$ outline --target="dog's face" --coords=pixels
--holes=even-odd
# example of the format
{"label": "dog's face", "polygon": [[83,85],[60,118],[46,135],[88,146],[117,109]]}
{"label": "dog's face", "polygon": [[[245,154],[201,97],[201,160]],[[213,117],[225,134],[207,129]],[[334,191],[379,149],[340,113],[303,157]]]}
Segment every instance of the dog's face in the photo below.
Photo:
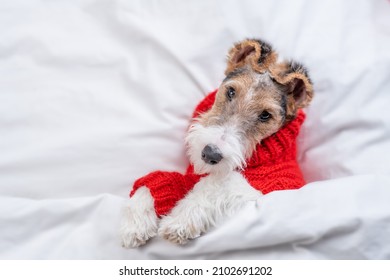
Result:
{"label": "dog's face", "polygon": [[189,130],[187,138],[188,152],[196,173],[225,174],[237,169],[245,168],[245,161],[251,156],[257,145],[265,138],[275,133],[285,124],[295,118],[297,110],[308,105],[312,97],[312,86],[306,71],[300,64],[289,62],[277,62],[277,55],[268,44],[257,40],[246,40],[235,45],[229,52],[226,73],[226,77],[220,86],[216,96],[216,100],[212,108],[193,122]]}

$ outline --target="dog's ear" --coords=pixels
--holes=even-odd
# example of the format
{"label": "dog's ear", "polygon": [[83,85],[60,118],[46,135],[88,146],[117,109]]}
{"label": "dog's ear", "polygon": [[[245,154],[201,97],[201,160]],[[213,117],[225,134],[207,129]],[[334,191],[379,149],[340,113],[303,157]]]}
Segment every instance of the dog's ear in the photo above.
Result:
{"label": "dog's ear", "polygon": [[261,40],[255,39],[248,39],[235,44],[230,50],[228,54],[227,69],[226,67],[225,73],[226,75],[231,72],[238,68],[244,67],[246,65],[250,65],[256,71],[261,72],[265,72],[266,68],[271,64],[276,61],[276,53],[274,53],[271,46],[267,43]]}
{"label": "dog's ear", "polygon": [[307,70],[303,65],[297,62],[293,61],[289,61],[278,65],[271,71],[273,77],[277,82],[283,86],[283,90],[286,95],[286,118],[291,119],[295,117],[297,110],[308,106],[311,101],[313,97],[313,86]]}

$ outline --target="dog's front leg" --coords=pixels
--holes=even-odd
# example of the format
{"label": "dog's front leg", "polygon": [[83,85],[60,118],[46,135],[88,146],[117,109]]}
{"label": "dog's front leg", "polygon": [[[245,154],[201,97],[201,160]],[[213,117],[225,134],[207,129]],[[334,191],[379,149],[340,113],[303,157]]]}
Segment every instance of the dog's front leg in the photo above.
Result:
{"label": "dog's front leg", "polygon": [[186,197],[177,204],[170,214],[162,218],[159,227],[158,234],[165,239],[178,244],[185,244],[190,239],[196,238],[213,226],[222,218],[232,214],[243,205],[246,201],[255,200],[261,196],[261,192],[253,189],[241,174],[237,172],[234,172],[224,177],[213,175],[209,175],[203,178],[197,183],[192,191],[188,193]]}
{"label": "dog's front leg", "polygon": [[152,195],[147,187],[140,187],[130,199],[124,210],[121,227],[121,232],[122,246],[127,248],[132,247],[137,247],[146,243],[146,241],[157,234],[157,230],[158,218],[155,212],[154,205],[154,201]]}

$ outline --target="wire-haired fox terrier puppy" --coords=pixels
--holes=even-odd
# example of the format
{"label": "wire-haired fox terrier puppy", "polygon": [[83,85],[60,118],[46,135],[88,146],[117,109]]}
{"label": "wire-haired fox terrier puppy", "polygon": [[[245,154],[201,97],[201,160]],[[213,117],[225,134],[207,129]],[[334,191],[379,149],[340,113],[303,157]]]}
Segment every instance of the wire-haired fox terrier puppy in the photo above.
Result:
{"label": "wire-haired fox terrier puppy", "polygon": [[296,160],[296,138],[305,116],[301,109],[308,105],[313,95],[312,85],[306,69],[297,62],[280,60],[270,45],[260,40],[251,39],[236,43],[229,52],[225,78],[219,88],[204,99],[197,108],[186,138],[189,158],[191,164],[184,175],[176,172],[165,172],[157,171],[137,180],[134,185],[121,227],[123,247],[138,247],[156,234],[175,243],[184,244],[190,239],[198,237],[224,217],[232,214],[246,202],[258,199],[262,195],[274,190],[295,189],[304,185],[304,181]]}

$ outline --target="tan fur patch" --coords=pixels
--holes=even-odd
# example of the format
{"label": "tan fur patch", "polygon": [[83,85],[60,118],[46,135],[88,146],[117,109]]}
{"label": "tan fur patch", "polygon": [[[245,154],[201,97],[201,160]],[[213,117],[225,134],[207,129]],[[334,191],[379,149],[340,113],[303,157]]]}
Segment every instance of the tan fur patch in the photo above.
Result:
{"label": "tan fur patch", "polygon": [[[298,109],[306,107],[310,102],[313,96],[313,88],[306,70],[301,64],[291,61],[277,62],[277,55],[270,45],[260,40],[250,39],[237,43],[229,50],[227,66],[225,73],[226,77],[219,88],[214,105],[210,111],[200,116],[199,121],[204,127],[211,126],[234,127],[245,143],[246,149],[246,157],[250,156],[256,145],[263,139],[278,131],[285,123],[295,118]],[[229,89],[234,91],[234,97],[226,97]],[[260,117],[262,113],[271,115],[265,120]]]}
{"label": "tan fur patch", "polygon": [[260,73],[263,73],[267,71],[267,69],[277,61],[277,54],[273,51],[269,52],[261,63],[258,63],[263,53],[264,55],[265,48],[262,48],[261,43],[256,40],[245,40],[245,41],[235,44],[233,48],[229,50],[228,56],[228,60],[227,67],[225,71],[226,75],[235,69],[242,67],[246,65],[250,65],[254,70]]}
{"label": "tan fur patch", "polygon": [[[237,70],[246,68],[258,73],[269,73],[276,83],[279,83],[286,93],[286,120],[290,120],[294,119],[298,110],[308,106],[313,97],[313,87],[305,69],[301,64],[293,62],[277,62],[278,55],[272,49],[270,45],[260,40],[253,39],[249,39],[241,42],[237,43],[229,50],[227,66],[225,73],[227,75]],[[298,90],[300,90],[304,96],[298,95]],[[250,86],[250,83],[246,82],[246,86]]]}
{"label": "tan fur patch", "polygon": [[[246,156],[250,156],[255,147],[261,140],[277,131],[284,123],[284,119],[283,108],[281,107],[282,101],[282,96],[278,88],[272,81],[268,74],[260,74],[248,67],[248,70],[241,74],[225,81],[221,85],[218,91],[215,102],[211,110],[200,117],[200,123],[205,126],[232,126],[238,129],[240,134],[245,135],[248,147]],[[268,112],[271,116],[269,120],[265,122],[260,121],[259,116],[264,112]],[[229,88],[233,88],[235,92],[234,97],[229,101],[227,94]]]}
{"label": "tan fur patch", "polygon": [[285,86],[287,91],[291,91],[291,88],[295,82],[296,79],[302,81],[305,87],[305,98],[301,103],[297,103],[293,95],[287,92],[287,118],[292,119],[295,117],[297,110],[303,108],[307,107],[310,103],[313,97],[313,87],[308,76],[304,72],[303,68],[299,68],[295,71],[290,67],[290,63],[284,62],[279,64],[275,64],[270,67],[269,71],[274,79],[280,84]]}

